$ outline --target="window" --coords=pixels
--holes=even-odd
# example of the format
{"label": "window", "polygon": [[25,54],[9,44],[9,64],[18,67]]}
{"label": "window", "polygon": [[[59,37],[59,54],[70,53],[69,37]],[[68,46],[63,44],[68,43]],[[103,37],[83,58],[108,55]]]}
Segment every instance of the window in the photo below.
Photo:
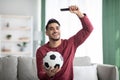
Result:
{"label": "window", "polygon": [[[75,57],[82,56],[89,56],[91,58],[92,62],[99,63],[103,63],[102,50],[102,0],[81,0],[83,1],[79,0],[54,0],[54,2],[51,0],[46,0],[46,17],[45,21],[47,24],[47,22],[50,18],[54,18],[58,20],[60,22],[61,26],[61,38],[66,39],[67,39],[79,31],[82,27],[80,22],[76,15],[69,12],[70,11],[61,12],[60,10],[61,8],[65,8],[71,5],[75,5],[79,6],[80,10],[85,13],[86,13],[93,25],[94,29],[92,33],[86,41],[80,46],[78,48],[76,52],[76,53]],[[46,37],[46,42],[48,41],[48,37]]]}

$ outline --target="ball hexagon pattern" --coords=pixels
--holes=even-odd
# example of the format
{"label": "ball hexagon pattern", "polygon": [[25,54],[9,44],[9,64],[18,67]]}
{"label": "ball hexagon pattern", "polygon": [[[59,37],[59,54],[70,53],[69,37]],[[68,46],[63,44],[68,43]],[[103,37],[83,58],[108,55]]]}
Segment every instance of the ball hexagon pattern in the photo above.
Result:
{"label": "ball hexagon pattern", "polygon": [[53,69],[57,67],[61,68],[63,64],[63,57],[62,56],[59,52],[51,51],[50,52],[49,51],[43,59],[43,64],[46,69],[49,69],[51,67]]}

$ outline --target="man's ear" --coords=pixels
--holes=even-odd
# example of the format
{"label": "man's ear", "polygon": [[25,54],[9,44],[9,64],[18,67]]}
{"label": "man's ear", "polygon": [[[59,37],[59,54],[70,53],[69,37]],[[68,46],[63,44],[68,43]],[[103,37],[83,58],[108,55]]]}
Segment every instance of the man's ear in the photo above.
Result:
{"label": "man's ear", "polygon": [[48,35],[47,30],[46,32],[47,37]]}

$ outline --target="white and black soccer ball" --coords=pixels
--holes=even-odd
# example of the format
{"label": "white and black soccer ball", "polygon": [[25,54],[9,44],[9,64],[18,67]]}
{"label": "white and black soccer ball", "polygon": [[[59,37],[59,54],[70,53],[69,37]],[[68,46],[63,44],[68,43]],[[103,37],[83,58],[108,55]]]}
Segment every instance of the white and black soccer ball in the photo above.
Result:
{"label": "white and black soccer ball", "polygon": [[43,59],[43,64],[46,69],[49,69],[51,67],[53,69],[57,67],[61,68],[63,64],[63,57],[62,56],[59,52],[51,51],[50,52],[49,51]]}

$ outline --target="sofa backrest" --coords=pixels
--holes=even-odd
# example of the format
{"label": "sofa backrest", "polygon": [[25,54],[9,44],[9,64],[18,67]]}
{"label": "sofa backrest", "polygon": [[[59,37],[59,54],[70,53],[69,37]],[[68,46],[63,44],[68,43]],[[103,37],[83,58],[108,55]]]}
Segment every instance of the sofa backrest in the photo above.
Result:
{"label": "sofa backrest", "polygon": [[75,57],[74,60],[73,65],[76,66],[87,66],[91,65],[90,57],[86,56],[82,56],[84,57]]}
{"label": "sofa backrest", "polygon": [[17,61],[17,57],[12,56],[8,56],[6,57],[0,57],[0,80],[17,80],[17,66],[18,62]]}

